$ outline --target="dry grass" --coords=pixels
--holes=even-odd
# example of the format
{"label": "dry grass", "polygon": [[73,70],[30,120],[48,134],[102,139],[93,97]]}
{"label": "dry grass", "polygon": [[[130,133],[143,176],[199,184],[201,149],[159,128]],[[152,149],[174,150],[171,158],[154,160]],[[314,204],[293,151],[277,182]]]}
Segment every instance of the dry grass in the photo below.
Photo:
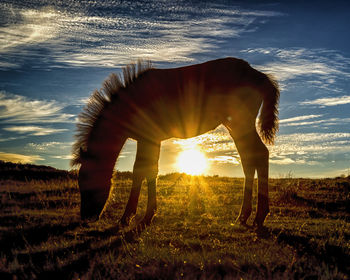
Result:
{"label": "dry grass", "polygon": [[[232,225],[242,202],[242,179],[180,176],[176,175],[159,178],[158,195],[158,212],[151,226],[138,235],[129,229],[118,229],[117,222],[124,209],[131,183],[128,179],[114,179],[111,197],[99,222],[86,225],[81,224],[79,218],[79,194],[75,179],[21,182],[12,180],[0,181],[1,214],[0,223],[0,279],[11,279],[15,275],[19,278],[106,279],[227,279],[235,278],[256,279],[347,279],[350,272],[348,261],[350,251],[349,202],[350,178],[316,180],[287,178],[270,180],[271,213],[266,222],[267,231],[262,235],[258,235],[252,230]],[[133,225],[142,217],[147,199],[145,186],[143,186],[138,213],[134,220]]]}

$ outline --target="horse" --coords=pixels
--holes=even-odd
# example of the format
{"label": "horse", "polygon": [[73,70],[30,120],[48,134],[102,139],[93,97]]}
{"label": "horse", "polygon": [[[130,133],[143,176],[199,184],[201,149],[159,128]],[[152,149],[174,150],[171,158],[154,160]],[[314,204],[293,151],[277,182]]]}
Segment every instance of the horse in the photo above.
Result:
{"label": "horse", "polygon": [[131,138],[137,141],[136,157],[133,168],[133,177],[131,191],[124,213],[119,222],[124,226],[128,225],[131,219],[136,213],[141,185],[145,178],[147,182],[148,196],[146,212],[139,225],[149,226],[156,212],[156,183],[161,142],[170,138],[190,138],[211,131],[221,124],[227,128],[234,141],[240,157],[245,178],[243,202],[236,223],[245,225],[252,212],[252,190],[255,173],[257,170],[258,186],[258,198],[256,215],[253,224],[256,228],[262,228],[265,219],[269,212],[268,191],[268,170],[269,152],[265,144],[273,144],[278,127],[278,118],[279,88],[274,78],[255,69],[242,59],[229,57],[177,68],[161,69],[153,68],[150,62],[139,62],[125,66],[122,74],[112,74],[105,80],[101,89],[94,91],[78,119],[76,141],[73,147],[71,166],[80,166],[78,180],[81,199],[80,215],[83,221],[97,220],[109,196],[112,174],[116,160],[126,140]]}

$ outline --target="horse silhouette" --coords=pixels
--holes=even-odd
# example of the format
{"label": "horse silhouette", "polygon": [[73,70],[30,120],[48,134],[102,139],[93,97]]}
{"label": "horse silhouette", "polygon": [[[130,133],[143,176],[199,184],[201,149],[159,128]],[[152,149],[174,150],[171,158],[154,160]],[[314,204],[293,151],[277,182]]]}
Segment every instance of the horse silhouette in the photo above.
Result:
{"label": "horse silhouette", "polygon": [[[136,212],[142,182],[146,177],[148,188],[148,202],[145,216],[140,224],[149,225],[156,211],[156,182],[161,141],[172,137],[183,138],[193,137],[207,132],[222,124],[227,128],[235,143],[240,156],[245,177],[244,188],[244,198],[240,212],[236,222],[245,225],[252,211],[252,187],[256,170],[258,178],[258,203],[254,225],[261,228],[269,211],[268,196],[268,168],[269,152],[262,140],[266,143],[272,144],[278,128],[278,113],[279,91],[277,83],[272,77],[253,68],[244,60],[233,58],[224,58],[184,67],[167,69],[155,69],[148,63],[139,62],[125,67],[122,75],[111,74],[104,83],[102,89],[94,92],[78,119],[76,141],[73,147],[72,166],[80,165],[78,180],[81,198],[81,216],[82,220],[97,219],[103,208],[109,195],[112,173],[117,158],[126,140],[131,137],[137,141],[136,158],[133,169],[133,180],[130,196],[121,220],[121,225],[127,225],[130,219]],[[255,120],[261,110],[257,124]]]}

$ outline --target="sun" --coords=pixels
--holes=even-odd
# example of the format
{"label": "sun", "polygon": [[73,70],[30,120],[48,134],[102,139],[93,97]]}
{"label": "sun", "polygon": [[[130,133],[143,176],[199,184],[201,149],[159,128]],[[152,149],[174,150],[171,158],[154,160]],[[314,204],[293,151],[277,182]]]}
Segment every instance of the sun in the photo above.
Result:
{"label": "sun", "polygon": [[198,175],[203,174],[207,167],[207,160],[205,156],[199,149],[195,148],[190,148],[192,149],[187,149],[181,152],[177,160],[177,167],[180,172],[186,173],[190,175]]}

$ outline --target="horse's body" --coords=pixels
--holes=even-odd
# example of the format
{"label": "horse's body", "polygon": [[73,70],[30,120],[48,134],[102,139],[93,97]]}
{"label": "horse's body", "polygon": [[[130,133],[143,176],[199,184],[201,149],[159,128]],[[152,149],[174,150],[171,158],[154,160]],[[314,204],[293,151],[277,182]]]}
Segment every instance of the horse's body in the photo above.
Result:
{"label": "horse's body", "polygon": [[95,91],[79,120],[77,141],[74,147],[74,155],[73,164],[81,164],[79,175],[79,186],[81,194],[81,215],[83,219],[99,216],[109,195],[110,181],[116,159],[125,141],[129,138],[137,139],[137,150],[133,173],[133,181],[131,193],[121,222],[126,225],[130,217],[135,214],[142,181],[146,177],[148,184],[148,204],[143,224],[149,224],[156,210],[156,179],[158,171],[158,161],[161,141],[172,137],[185,138],[196,136],[211,130],[222,124],[228,128],[240,155],[245,176],[245,184],[244,199],[238,221],[244,224],[250,215],[252,207],[252,187],[255,171],[257,170],[259,187],[257,212],[255,223],[260,227],[269,211],[268,204],[268,150],[261,140],[256,130],[256,120],[261,104],[263,104],[259,118],[260,134],[266,142],[272,142],[278,126],[277,109],[279,94],[277,84],[266,75],[254,69],[245,61],[233,58],[226,58],[190,66],[171,69],[155,69],[138,64],[138,71],[133,64],[125,68],[123,80],[115,75],[111,75],[101,91]]}

